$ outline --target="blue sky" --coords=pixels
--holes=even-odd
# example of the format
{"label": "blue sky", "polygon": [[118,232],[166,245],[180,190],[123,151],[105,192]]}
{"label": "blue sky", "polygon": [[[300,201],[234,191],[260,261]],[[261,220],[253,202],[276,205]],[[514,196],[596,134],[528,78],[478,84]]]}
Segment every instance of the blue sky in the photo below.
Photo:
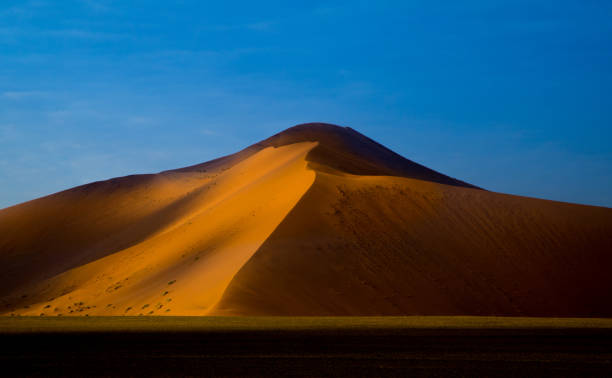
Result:
{"label": "blue sky", "polygon": [[273,2],[139,1],[3,1],[0,6],[0,208],[85,183],[134,173],[150,173],[206,161],[236,151],[294,124],[315,121],[329,122],[352,127],[413,160],[437,170],[491,190],[529,196],[612,207],[612,1],[419,1]]}

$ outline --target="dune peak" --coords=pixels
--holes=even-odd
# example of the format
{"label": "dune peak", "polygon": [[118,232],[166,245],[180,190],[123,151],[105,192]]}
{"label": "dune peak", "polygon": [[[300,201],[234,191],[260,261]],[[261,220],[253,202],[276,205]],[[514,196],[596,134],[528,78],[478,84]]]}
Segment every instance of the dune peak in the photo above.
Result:
{"label": "dune peak", "polygon": [[315,141],[320,144],[309,153],[307,160],[315,163],[319,166],[341,172],[358,175],[393,176],[410,178],[434,182],[448,185],[477,188],[473,185],[456,179],[435,171],[406,158],[353,129],[349,127],[345,127],[321,122],[317,123],[308,123],[296,125],[255,144],[262,147],[277,146],[308,141]]}
{"label": "dune peak", "polygon": [[310,151],[306,159],[311,163],[311,168],[316,170],[356,175],[385,176],[393,176],[409,178],[433,182],[448,185],[481,189],[476,186],[438,172],[408,159],[380,144],[350,127],[339,126],[327,123],[316,122],[295,125],[248,147],[237,153],[208,162],[179,169],[170,172],[184,172],[210,169],[223,164],[232,164],[248,157],[264,148],[271,147],[278,147],[301,142],[318,142],[317,147]]}

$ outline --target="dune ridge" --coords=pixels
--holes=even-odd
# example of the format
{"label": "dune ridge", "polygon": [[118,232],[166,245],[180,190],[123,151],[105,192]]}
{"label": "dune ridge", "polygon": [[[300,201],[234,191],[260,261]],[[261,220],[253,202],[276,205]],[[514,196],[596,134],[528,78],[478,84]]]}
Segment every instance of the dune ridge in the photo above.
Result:
{"label": "dune ridge", "polygon": [[130,176],[86,185],[0,211],[0,313],[22,315],[472,315],[551,316],[612,316],[612,307],[606,299],[612,287],[608,272],[612,266],[612,209],[592,207],[493,193],[426,168],[399,155],[350,128],[324,124],[306,124],[293,127],[236,153],[213,161],[153,175]]}

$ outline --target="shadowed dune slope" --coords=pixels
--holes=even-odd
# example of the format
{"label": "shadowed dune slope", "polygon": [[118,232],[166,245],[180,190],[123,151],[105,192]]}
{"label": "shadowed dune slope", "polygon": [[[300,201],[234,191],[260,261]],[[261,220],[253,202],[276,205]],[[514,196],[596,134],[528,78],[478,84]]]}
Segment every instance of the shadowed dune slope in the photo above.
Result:
{"label": "shadowed dune slope", "polygon": [[0,313],[22,315],[481,315],[566,316],[612,316],[608,295],[612,290],[612,210],[492,193],[439,173],[404,158],[351,129],[325,124],[297,125],[237,153],[201,164],[153,175],[130,176],[82,186],[0,211]]}
{"label": "shadowed dune slope", "polygon": [[517,315],[544,316],[612,316],[612,305],[608,299],[612,288],[612,210],[520,197],[396,177],[370,177],[318,173],[315,183],[271,236],[234,278],[214,312],[218,314],[283,315]]}

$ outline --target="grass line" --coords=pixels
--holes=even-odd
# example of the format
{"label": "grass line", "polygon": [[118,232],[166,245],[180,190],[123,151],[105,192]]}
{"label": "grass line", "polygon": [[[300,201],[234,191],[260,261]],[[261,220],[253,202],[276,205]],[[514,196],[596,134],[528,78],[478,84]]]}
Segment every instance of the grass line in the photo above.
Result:
{"label": "grass line", "polygon": [[265,331],[336,330],[350,330],[435,329],[612,329],[612,319],[594,318],[543,318],[507,317],[447,316],[408,316],[406,317],[0,317],[0,334],[63,332],[200,332]]}

